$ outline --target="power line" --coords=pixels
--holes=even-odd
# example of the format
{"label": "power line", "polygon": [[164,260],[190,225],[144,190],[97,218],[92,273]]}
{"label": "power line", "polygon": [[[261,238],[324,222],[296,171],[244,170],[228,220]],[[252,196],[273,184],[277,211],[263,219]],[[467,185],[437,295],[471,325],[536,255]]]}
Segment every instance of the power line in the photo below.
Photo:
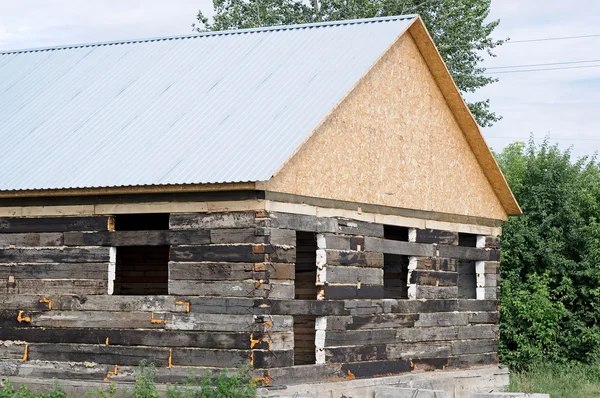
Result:
{"label": "power line", "polygon": [[486,68],[487,70],[496,69],[509,69],[514,68],[537,67],[542,66],[563,65],[572,64],[585,63],[600,62],[600,59],[596,59],[594,60],[572,61],[564,62],[544,63],[534,64],[516,65],[508,66],[490,67]]}
{"label": "power line", "polygon": [[536,39],[518,40],[509,40],[504,43],[506,44],[513,44],[522,43],[533,42],[548,41],[561,40],[580,39],[585,38],[600,37],[600,34],[594,34],[590,35],[570,36],[561,37],[541,38]]}
{"label": "power line", "polygon": [[[551,137],[547,137],[549,141],[600,141],[600,138],[568,138],[562,137],[554,138],[550,136]],[[483,136],[487,139],[511,139],[524,140],[528,140],[531,138],[529,137],[507,136]],[[535,137],[532,139],[537,140],[542,140],[547,138],[535,138]]]}
{"label": "power line", "polygon": [[600,67],[600,65],[587,65],[583,66],[566,67],[548,68],[543,68],[523,70],[502,71],[492,72],[485,72],[482,74],[496,74],[519,73],[531,72],[546,71],[559,70],[576,69],[591,68]]}

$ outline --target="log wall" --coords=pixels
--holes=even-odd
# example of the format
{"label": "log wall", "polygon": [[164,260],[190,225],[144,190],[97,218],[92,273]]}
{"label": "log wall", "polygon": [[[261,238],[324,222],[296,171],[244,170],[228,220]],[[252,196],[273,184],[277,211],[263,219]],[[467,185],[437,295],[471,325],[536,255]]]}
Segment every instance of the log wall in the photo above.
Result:
{"label": "log wall", "polygon": [[[0,218],[0,374],[66,378],[119,378],[117,368],[128,369],[144,359],[156,364],[162,382],[185,377],[189,369],[234,368],[250,363],[263,384],[272,383],[271,377],[288,381],[307,372],[312,380],[378,376],[420,370],[459,368],[497,363],[498,315],[497,307],[499,244],[496,236],[478,236],[477,247],[460,246],[457,232],[411,228],[405,241],[386,238],[384,225],[335,217],[320,217],[263,210],[213,213],[172,213],[166,231],[114,231],[115,220],[112,216],[16,218]],[[136,286],[136,296],[111,294],[120,282],[116,260],[121,247],[168,246],[168,295],[143,294],[143,286]],[[296,252],[297,238],[297,231],[313,233],[316,239],[315,276],[297,281],[296,262],[307,268],[305,248]],[[477,299],[460,298],[461,262],[474,263],[473,290]],[[406,262],[403,266],[385,268],[385,262],[396,258]],[[296,369],[298,363],[313,363],[314,371]],[[395,274],[392,285],[388,284],[390,268]],[[316,292],[313,299],[297,292]]]}

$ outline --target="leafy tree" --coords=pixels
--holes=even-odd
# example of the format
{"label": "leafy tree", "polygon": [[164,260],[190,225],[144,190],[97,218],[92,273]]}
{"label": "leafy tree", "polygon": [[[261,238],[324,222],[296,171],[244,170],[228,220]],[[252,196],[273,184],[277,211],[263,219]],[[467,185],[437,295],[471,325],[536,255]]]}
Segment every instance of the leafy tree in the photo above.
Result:
{"label": "leafy tree", "polygon": [[501,330],[500,353],[503,362],[517,368],[523,368],[538,361],[577,361],[590,362],[597,359],[600,340],[600,171],[595,158],[572,159],[569,151],[563,151],[547,142],[537,147],[532,140],[527,147],[524,143],[512,143],[496,157],[525,215],[513,217],[504,226],[502,239],[501,296]]}
{"label": "leafy tree", "polygon": [[[212,30],[225,30],[339,20],[408,14],[419,14],[423,19],[450,71],[462,93],[471,93],[498,80],[483,74],[485,70],[480,65],[483,60],[482,51],[494,56],[492,50],[505,41],[490,38],[492,32],[498,26],[499,21],[485,21],[489,14],[491,0],[312,0],[308,2],[304,0],[213,0],[214,12],[213,23],[209,22],[209,18],[200,11],[197,16],[198,23],[192,26],[199,31]],[[470,108],[480,125],[484,127],[489,126],[501,118],[489,108],[489,100],[469,103]]]}

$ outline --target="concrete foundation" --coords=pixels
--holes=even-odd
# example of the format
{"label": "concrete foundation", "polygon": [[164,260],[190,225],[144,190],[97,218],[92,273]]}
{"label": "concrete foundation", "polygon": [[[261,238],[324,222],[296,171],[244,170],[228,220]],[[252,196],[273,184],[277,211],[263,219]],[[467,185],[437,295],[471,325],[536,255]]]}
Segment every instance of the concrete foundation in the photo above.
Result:
{"label": "concrete foundation", "polygon": [[504,366],[491,366],[464,370],[442,371],[412,373],[404,375],[355,380],[331,382],[291,385],[281,388],[262,388],[259,392],[259,397],[278,398],[305,397],[334,398],[355,398],[372,397],[384,387],[394,386],[403,388],[441,390],[448,393],[450,398],[470,398],[471,393],[478,392],[504,391],[509,383],[509,369]]}

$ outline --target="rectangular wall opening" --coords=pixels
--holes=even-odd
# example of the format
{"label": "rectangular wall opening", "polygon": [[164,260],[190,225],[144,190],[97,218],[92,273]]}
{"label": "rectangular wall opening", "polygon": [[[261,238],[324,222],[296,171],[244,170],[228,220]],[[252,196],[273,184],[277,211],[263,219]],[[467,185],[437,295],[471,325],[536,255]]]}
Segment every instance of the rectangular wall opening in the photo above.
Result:
{"label": "rectangular wall opening", "polygon": [[[315,234],[311,232],[296,231],[296,245],[295,282],[295,299],[306,300],[316,300],[318,290],[316,284],[317,273],[316,262],[317,243]],[[294,365],[316,364],[316,356],[315,337],[316,335],[315,324],[316,316],[296,316],[294,318]]]}
{"label": "rectangular wall opening", "polygon": [[[457,267],[458,278],[457,282],[458,288],[458,298],[463,299],[477,299],[476,289],[477,285],[476,266],[476,262],[467,260],[458,260]],[[459,233],[459,246],[466,247],[477,247],[477,234]]]}
{"label": "rectangular wall opening", "polygon": [[[168,295],[168,266],[170,250],[170,246],[123,246],[117,248],[114,287],[113,294],[118,295]],[[115,231],[123,231],[169,230],[169,214],[126,214],[115,216]]]}
{"label": "rectangular wall opening", "polygon": [[294,365],[307,365],[316,363],[316,352],[315,339],[316,333],[315,326],[316,316],[301,316],[295,315],[293,328],[294,336]]}
{"label": "rectangular wall opening", "polygon": [[[407,284],[409,256],[393,254],[384,253],[384,298],[408,299],[408,288]],[[409,228],[392,225],[384,225],[384,239],[408,242],[409,238]]]}
{"label": "rectangular wall opening", "polygon": [[316,259],[317,246],[316,235],[312,232],[308,232],[296,231],[296,252],[295,275],[295,298],[303,300],[317,300],[317,291],[316,280],[317,276]]}

